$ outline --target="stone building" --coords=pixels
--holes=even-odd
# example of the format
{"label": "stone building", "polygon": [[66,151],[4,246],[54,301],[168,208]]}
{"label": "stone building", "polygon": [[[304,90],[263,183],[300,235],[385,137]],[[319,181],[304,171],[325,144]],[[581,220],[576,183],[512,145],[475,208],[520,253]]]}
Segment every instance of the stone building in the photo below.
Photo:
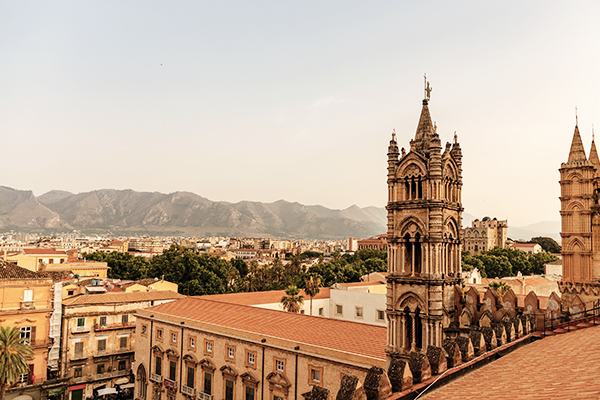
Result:
{"label": "stone building", "polygon": [[507,239],[507,220],[500,221],[495,218],[491,219],[486,216],[481,221],[477,219],[472,222],[472,226],[464,229],[464,250],[468,251],[472,254],[478,254],[484,251],[490,250],[497,246],[504,248],[506,247]]}
{"label": "stone building", "polygon": [[100,389],[114,388],[118,385],[126,385],[133,379],[132,368],[135,345],[135,312],[139,309],[175,300],[185,296],[169,291],[153,291],[130,293],[108,293],[85,295],[76,295],[63,300],[61,375],[65,380],[69,395],[64,397],[65,400],[80,400],[95,396]]}
{"label": "stone building", "polygon": [[592,140],[589,159],[587,158],[578,127],[576,124],[567,162],[561,164],[560,172],[561,202],[561,224],[563,277],[559,285],[562,295],[564,308],[571,307],[574,302],[586,304],[598,298],[600,294],[600,241],[600,208],[598,201],[600,190],[600,164],[594,140]]}
{"label": "stone building", "polygon": [[422,102],[422,110],[415,137],[411,139],[409,151],[399,151],[394,132],[388,148],[388,239],[388,290],[387,313],[389,333],[387,347],[388,360],[397,357],[408,357],[411,352],[425,352],[429,345],[441,347],[444,336],[444,328],[448,327],[454,312],[454,285],[461,285],[461,221],[463,209],[461,203],[462,173],[462,152],[456,136],[453,144],[448,143],[442,148],[440,136],[432,122],[427,99]]}

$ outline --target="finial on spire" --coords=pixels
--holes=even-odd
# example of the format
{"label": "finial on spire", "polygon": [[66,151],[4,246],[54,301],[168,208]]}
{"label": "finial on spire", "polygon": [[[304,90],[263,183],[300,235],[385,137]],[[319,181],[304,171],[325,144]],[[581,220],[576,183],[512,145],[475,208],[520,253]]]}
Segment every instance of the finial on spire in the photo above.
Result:
{"label": "finial on spire", "polygon": [[592,122],[592,142],[596,141],[595,140],[594,125]]}
{"label": "finial on spire", "polygon": [[578,126],[578,119],[577,106],[575,106],[575,110],[576,114],[575,117],[576,115],[576,126]]}
{"label": "finial on spire", "polygon": [[454,143],[457,144],[458,142],[458,137],[455,130],[454,135]]}
{"label": "finial on spire", "polygon": [[396,137],[395,129],[393,129],[392,137],[392,141],[395,141],[395,135]]}

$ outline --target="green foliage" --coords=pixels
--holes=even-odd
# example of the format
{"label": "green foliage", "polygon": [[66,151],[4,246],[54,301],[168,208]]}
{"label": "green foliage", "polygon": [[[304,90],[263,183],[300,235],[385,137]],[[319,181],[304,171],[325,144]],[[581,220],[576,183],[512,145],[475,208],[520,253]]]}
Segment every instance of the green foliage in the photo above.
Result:
{"label": "green foliage", "polygon": [[31,359],[34,355],[33,349],[25,342],[26,338],[21,338],[21,330],[17,327],[12,327],[0,326],[0,399],[4,400],[6,388],[16,382],[22,374],[27,374],[29,370],[28,363],[28,359]]}
{"label": "green foliage", "polygon": [[493,281],[488,284],[487,288],[488,288],[495,291],[500,297],[503,297],[506,292],[511,289],[509,285],[505,282],[501,281]]}
{"label": "green foliage", "polygon": [[128,280],[138,280],[147,278],[150,264],[146,258],[138,256],[134,256],[128,253],[122,253],[114,251],[110,253],[100,252],[96,252],[88,254],[84,253],[82,258],[95,261],[106,262],[109,268],[107,277]]}
{"label": "green foliage", "polygon": [[281,302],[285,311],[296,313],[299,313],[301,306],[304,302],[304,296],[300,295],[300,290],[295,286],[293,285],[288,287],[285,291],[286,295],[282,297]]}
{"label": "green foliage", "polygon": [[545,252],[554,253],[560,253],[562,249],[562,247],[553,239],[549,237],[534,237],[528,242],[531,243],[536,243],[540,245]]}
{"label": "green foliage", "polygon": [[500,278],[509,276],[513,276],[520,272],[524,275],[541,274],[544,272],[543,264],[559,259],[558,258],[546,252],[534,254],[528,254],[520,250],[514,249],[496,247],[488,251],[484,251],[479,254],[471,256],[469,252],[465,251],[462,252],[462,266],[463,270],[468,271],[477,268],[481,273],[482,277],[486,278]]}

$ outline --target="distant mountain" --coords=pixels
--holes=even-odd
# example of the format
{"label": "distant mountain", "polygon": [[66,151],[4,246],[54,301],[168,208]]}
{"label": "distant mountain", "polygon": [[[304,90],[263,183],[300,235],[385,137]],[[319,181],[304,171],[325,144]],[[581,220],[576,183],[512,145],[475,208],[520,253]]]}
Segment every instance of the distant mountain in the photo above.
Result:
{"label": "distant mountain", "polygon": [[514,240],[529,240],[533,237],[543,236],[546,237],[551,237],[559,243],[561,243],[560,231],[561,229],[559,221],[545,221],[521,227],[511,227],[509,223],[508,232],[508,237]]}
{"label": "distant mountain", "polygon": [[0,228],[28,230],[50,229],[55,230],[70,230],[75,229],[85,232],[109,231],[115,234],[180,234],[204,236],[213,235],[242,236],[269,236],[274,237],[328,239],[353,237],[364,238],[386,232],[386,212],[384,208],[352,206],[344,210],[334,210],[319,206],[307,206],[282,200],[272,203],[243,201],[238,203],[214,202],[195,194],[187,192],[164,193],[106,189],[76,194],[54,190],[36,198],[32,192],[0,187]]}

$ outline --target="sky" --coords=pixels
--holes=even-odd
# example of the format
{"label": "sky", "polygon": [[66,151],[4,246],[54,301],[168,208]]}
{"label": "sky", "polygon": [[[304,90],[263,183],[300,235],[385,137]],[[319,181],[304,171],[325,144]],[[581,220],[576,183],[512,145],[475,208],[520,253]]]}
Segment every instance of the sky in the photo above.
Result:
{"label": "sky", "polygon": [[351,205],[383,207],[386,203],[387,147],[394,129],[400,146],[406,147],[415,134],[423,97],[424,73],[433,89],[429,106],[443,144],[457,134],[463,153],[463,207],[471,216],[506,218],[512,227],[559,219],[559,167],[567,159],[577,114],[582,137],[589,154],[594,120],[600,129],[600,42],[600,1],[521,1],[268,1],[104,1],[0,2],[0,136],[3,158],[0,185],[41,194],[54,189],[77,193],[106,188],[164,192],[190,191],[214,201],[288,201],[343,210]]}

